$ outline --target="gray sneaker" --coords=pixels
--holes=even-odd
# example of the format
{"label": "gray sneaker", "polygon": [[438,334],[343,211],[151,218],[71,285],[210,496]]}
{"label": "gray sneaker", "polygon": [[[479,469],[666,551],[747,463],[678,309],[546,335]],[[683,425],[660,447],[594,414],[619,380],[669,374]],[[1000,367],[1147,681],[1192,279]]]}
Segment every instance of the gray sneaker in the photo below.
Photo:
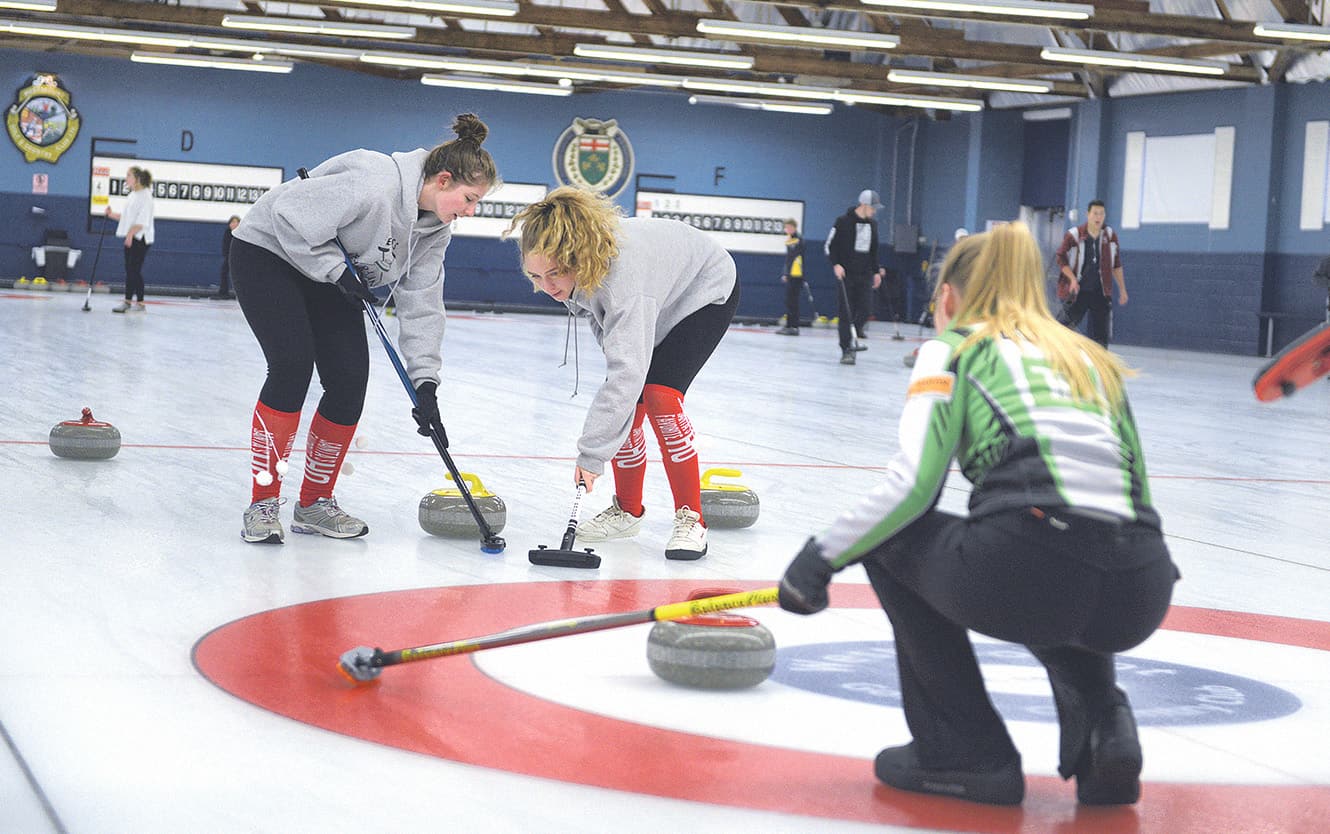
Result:
{"label": "gray sneaker", "polygon": [[279,519],[279,511],[283,499],[269,498],[253,503],[244,511],[243,518],[242,539],[252,543],[284,543],[284,531]]}
{"label": "gray sneaker", "polygon": [[130,310],[133,304],[128,300],[126,300],[112,308],[112,312],[117,313],[124,313]]}
{"label": "gray sneaker", "polygon": [[361,520],[349,515],[338,506],[336,498],[319,498],[307,507],[296,504],[292,528],[293,532],[308,534],[319,534],[334,538],[352,538],[364,536],[369,532],[367,524]]}

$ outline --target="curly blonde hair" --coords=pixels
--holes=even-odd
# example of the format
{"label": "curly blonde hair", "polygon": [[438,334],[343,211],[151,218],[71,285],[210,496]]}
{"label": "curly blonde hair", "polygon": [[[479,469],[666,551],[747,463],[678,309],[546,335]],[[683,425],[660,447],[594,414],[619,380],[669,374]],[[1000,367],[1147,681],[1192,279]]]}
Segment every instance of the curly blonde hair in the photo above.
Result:
{"label": "curly blonde hair", "polygon": [[947,283],[960,292],[960,303],[950,327],[979,326],[957,347],[958,354],[984,339],[1000,335],[1009,339],[1033,343],[1042,350],[1050,366],[1069,382],[1073,398],[1083,402],[1101,402],[1115,408],[1123,402],[1124,378],[1134,374],[1122,361],[1103,347],[1058,322],[1050,312],[1044,287],[1042,257],[1033,236],[1023,223],[1013,222],[996,227],[990,232],[970,235],[958,241],[943,262],[937,289]]}
{"label": "curly blonde hair", "polygon": [[[505,237],[510,237],[520,227],[518,239],[521,259],[533,253],[549,258],[562,269],[574,274],[576,288],[588,294],[595,292],[609,274],[611,261],[619,254],[618,235],[622,211],[606,197],[580,189],[566,186],[554,190],[516,215],[505,232]],[[533,289],[540,291],[533,278]]]}

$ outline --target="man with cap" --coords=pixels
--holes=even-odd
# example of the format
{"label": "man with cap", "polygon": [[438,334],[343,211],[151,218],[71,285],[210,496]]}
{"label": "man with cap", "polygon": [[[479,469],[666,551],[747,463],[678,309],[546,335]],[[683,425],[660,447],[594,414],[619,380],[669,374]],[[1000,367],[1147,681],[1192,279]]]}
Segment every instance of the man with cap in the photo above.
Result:
{"label": "man with cap", "polygon": [[836,279],[841,282],[843,291],[839,293],[838,308],[839,345],[842,353],[841,364],[855,365],[855,350],[867,349],[862,345],[856,345],[852,337],[852,324],[861,338],[870,312],[872,293],[881,283],[882,275],[878,260],[878,232],[874,214],[882,207],[877,191],[863,190],[859,195],[857,204],[836,220],[828,245],[828,252]]}

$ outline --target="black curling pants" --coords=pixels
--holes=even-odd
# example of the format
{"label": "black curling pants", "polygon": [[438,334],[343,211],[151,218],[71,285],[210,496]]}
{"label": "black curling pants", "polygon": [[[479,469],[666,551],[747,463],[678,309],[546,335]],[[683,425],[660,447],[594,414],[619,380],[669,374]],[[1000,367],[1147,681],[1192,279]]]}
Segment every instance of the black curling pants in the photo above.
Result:
{"label": "black curling pants", "polygon": [[862,337],[871,310],[872,302],[872,273],[851,273],[847,272],[845,279],[840,284],[838,306],[838,330],[839,344],[842,352],[850,350],[853,338],[851,327]]}
{"label": "black curling pants", "polygon": [[278,412],[301,412],[315,367],[324,391],[317,410],[330,422],[345,426],[355,425],[361,416],[368,381],[369,363],[363,309],[350,303],[336,285],[311,280],[275,253],[238,239],[233,240],[230,255],[231,280],[242,310],[263,351],[267,364],[267,376],[258,400]]}
{"label": "black curling pants", "polygon": [[800,327],[800,299],[804,289],[805,278],[789,276],[786,280],[784,291],[784,297],[786,313],[786,327],[797,329]]}
{"label": "black curling pants", "polygon": [[1015,749],[1003,723],[989,700],[967,630],[1027,646],[1047,669],[1058,710],[1062,738],[1060,771],[1069,776],[1088,741],[1091,723],[1122,696],[1116,688],[1113,655],[1142,643],[1162,623],[1178,576],[1159,531],[1143,525],[1100,521],[1049,508],[1042,519],[1028,508],[971,519],[931,510],[864,559],[869,578],[894,628],[904,714],[922,765],[932,768],[980,768],[1010,761]]}
{"label": "black curling pants", "polygon": [[1082,284],[1081,290],[1075,298],[1064,304],[1058,315],[1058,320],[1065,325],[1079,332],[1082,319],[1089,315],[1087,336],[1107,349],[1111,340],[1113,303],[1112,298],[1099,291],[1099,287],[1088,287]]}

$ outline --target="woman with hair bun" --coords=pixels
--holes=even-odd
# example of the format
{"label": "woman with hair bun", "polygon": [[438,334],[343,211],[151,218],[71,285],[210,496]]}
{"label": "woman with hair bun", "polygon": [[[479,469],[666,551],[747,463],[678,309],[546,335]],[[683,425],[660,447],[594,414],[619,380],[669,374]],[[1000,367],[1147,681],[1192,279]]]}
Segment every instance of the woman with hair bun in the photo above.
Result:
{"label": "woman with hair bun", "polygon": [[148,170],[137,166],[130,166],[126,176],[126,186],[129,190],[122,212],[116,213],[108,209],[105,216],[118,222],[116,234],[124,239],[124,251],[126,279],[124,301],[113,308],[113,312],[122,313],[131,311],[144,312],[146,308],[144,301],[145,282],[141,271],[148,251],[155,240],[154,204],[151,186],[152,176]]}
{"label": "woman with hair bun", "polygon": [[388,288],[397,307],[400,354],[419,401],[412,414],[424,435],[432,424],[442,433],[437,397],[445,316],[442,298],[443,262],[454,219],[473,215],[480,199],[501,183],[494,161],[482,146],[489,129],[475,114],[462,114],[451,126],[456,138],[432,148],[386,154],[362,149],[340,154],[311,169],[308,179],[287,180],[260,197],[235,231],[230,260],[231,278],[238,301],[267,361],[268,373],[252,415],[252,502],[243,514],[242,538],[250,542],[282,543],[285,534],[279,519],[280,491],[313,370],[317,367],[324,392],[309,428],[303,478],[292,531],[345,539],[366,535],[369,525],[340,509],[332,493],[364,405],[369,365],[362,301],[375,299],[347,265],[336,241],[343,245],[369,288]]}
{"label": "woman with hair bun", "polygon": [[684,411],[684,394],[729,327],[739,301],[736,267],[727,251],[706,234],[679,221],[653,218],[624,218],[612,201],[590,192],[564,186],[517,214],[509,230],[517,229],[523,269],[537,292],[544,292],[574,313],[585,311],[606,358],[607,376],[591,404],[579,442],[573,482],[584,482],[589,492],[607,463],[612,464],[616,492],[611,506],[577,528],[578,540],[599,541],[637,536],[644,511],[642,500],[646,458],[645,424],[647,416],[657,437],[675,505],[672,531],[665,550],[666,559],[695,560],[707,553],[707,530],[701,512],[700,481],[693,427]]}
{"label": "woman with hair bun", "polygon": [[[1126,367],[1103,347],[1058,323],[1048,309],[1039,247],[1024,224],[1012,223],[959,239],[943,263],[935,296],[938,336],[922,345],[910,381],[899,429],[900,450],[882,483],[805,544],[782,578],[780,607],[804,615],[825,609],[832,574],[860,561],[893,627],[901,703],[912,742],[882,750],[875,759],[875,776],[892,788],[996,805],[1021,804],[1025,787],[1020,755],[988,696],[968,631],[1026,646],[1047,671],[1061,731],[1059,775],[1076,781],[1077,799],[1084,805],[1124,805],[1138,801],[1143,757],[1130,701],[1116,681],[1114,655],[1144,642],[1163,622],[1177,576],[1154,508],[1141,443],[1125,389]],[[954,463],[972,485],[967,516],[935,508]]]}

